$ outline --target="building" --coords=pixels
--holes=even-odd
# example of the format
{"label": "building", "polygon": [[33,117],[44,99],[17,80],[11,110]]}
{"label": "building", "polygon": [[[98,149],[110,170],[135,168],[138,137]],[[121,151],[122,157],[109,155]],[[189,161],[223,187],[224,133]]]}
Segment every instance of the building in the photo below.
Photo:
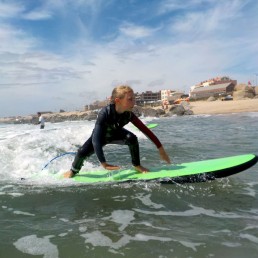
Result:
{"label": "building", "polygon": [[175,100],[179,99],[180,98],[185,98],[189,97],[189,95],[184,93],[184,92],[169,90],[161,90],[161,100],[163,104],[168,103],[173,104]]}
{"label": "building", "polygon": [[146,91],[146,92],[139,93],[135,93],[136,105],[143,105],[147,103],[152,103],[157,102],[161,100],[161,94],[160,90],[159,92]]}
{"label": "building", "polygon": [[174,91],[170,90],[161,90],[161,101],[165,101],[169,99],[169,98],[172,94]]}
{"label": "building", "polygon": [[159,90],[158,92],[146,91],[147,92],[143,92],[141,95],[143,101],[148,102],[153,102],[161,100],[161,93]]}
{"label": "building", "polygon": [[234,81],[230,82],[221,84],[216,84],[204,87],[197,87],[193,89],[191,89],[190,95],[190,99],[192,100],[196,100],[207,99],[212,96],[215,97],[220,97],[228,95],[232,95],[235,87],[237,83],[236,81]]}
{"label": "building", "polygon": [[222,84],[231,82],[236,83],[236,81],[231,79],[227,76],[223,76],[221,77],[217,77],[203,81],[196,85],[196,87],[204,87],[212,85]]}

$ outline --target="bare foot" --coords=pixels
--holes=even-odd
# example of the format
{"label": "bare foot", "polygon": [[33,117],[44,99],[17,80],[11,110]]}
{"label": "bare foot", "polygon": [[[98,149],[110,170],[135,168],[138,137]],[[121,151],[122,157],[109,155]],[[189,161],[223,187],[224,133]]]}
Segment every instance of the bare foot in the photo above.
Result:
{"label": "bare foot", "polygon": [[149,172],[149,169],[146,168],[140,165],[138,166],[134,166],[135,170],[141,173],[145,173]]}
{"label": "bare foot", "polygon": [[101,163],[101,164],[105,169],[110,170],[117,170],[121,168],[118,166],[109,164],[105,162]]}
{"label": "bare foot", "polygon": [[74,176],[74,174],[71,170],[66,172],[63,174],[64,179],[65,178],[70,178]]}

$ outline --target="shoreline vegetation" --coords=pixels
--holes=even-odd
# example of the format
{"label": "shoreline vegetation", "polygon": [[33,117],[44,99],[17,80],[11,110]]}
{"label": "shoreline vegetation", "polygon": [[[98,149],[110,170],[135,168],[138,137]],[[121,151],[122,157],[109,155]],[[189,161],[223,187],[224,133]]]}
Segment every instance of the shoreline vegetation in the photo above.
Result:
{"label": "shoreline vegetation", "polygon": [[[235,100],[223,101],[219,100],[213,101],[193,101],[189,102],[188,107],[192,112],[193,115],[205,115],[228,114],[233,113],[254,112],[258,112],[258,98],[254,98],[252,99],[247,99]],[[59,122],[67,120],[71,120],[73,117],[75,121],[77,116],[79,119],[84,119],[91,120],[95,119],[95,115],[91,116],[93,111],[73,111],[69,112],[48,113],[43,115],[47,122]],[[11,117],[0,118],[0,123],[25,123],[37,119],[36,114],[35,115]],[[168,113],[172,105],[169,105],[167,110],[165,110],[165,113]],[[151,109],[163,109],[159,106]]]}

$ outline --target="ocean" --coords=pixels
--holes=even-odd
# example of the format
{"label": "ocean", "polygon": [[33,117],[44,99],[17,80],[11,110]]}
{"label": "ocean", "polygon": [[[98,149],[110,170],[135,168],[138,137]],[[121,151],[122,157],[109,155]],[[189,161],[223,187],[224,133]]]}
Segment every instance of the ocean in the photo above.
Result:
{"label": "ocean", "polygon": [[[160,258],[171,257],[240,257],[257,257],[258,251],[258,164],[247,170],[229,177],[209,182],[185,184],[161,184],[157,182],[88,185],[68,179],[59,179],[60,175],[69,169],[74,155],[65,155],[48,163],[51,159],[65,152],[74,152],[90,135],[94,126],[94,121],[75,121],[77,122],[46,123],[45,130],[40,130],[38,126],[22,124],[18,125],[0,124],[0,258],[14,257],[75,258],[86,257],[156,257]],[[199,115],[164,118],[143,118],[144,123],[159,123],[158,127],[152,129],[161,141],[175,164],[249,153],[258,154],[258,113],[242,113],[223,115]],[[163,165],[156,148],[142,133],[128,125],[126,126],[139,137],[142,165],[148,167]],[[109,164],[120,165],[124,168],[131,168],[130,156],[127,146],[108,145],[104,149]],[[96,170],[100,167],[95,154],[85,162],[83,170]]]}

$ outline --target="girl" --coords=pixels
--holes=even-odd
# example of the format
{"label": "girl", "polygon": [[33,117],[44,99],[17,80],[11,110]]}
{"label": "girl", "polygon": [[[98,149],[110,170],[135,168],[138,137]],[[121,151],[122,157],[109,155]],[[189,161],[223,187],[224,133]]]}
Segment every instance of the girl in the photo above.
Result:
{"label": "girl", "polygon": [[122,85],[117,87],[112,91],[111,104],[103,108],[98,115],[93,133],[87,141],[79,148],[71,167],[70,171],[65,173],[64,177],[68,178],[72,177],[77,173],[79,173],[85,159],[90,156],[95,152],[99,161],[104,168],[108,170],[116,170],[121,168],[118,166],[107,163],[104,155],[103,148],[106,144],[126,144],[129,148],[133,165],[136,171],[144,173],[148,172],[150,170],[140,165],[140,160],[139,145],[137,137],[131,132],[123,128],[127,124],[130,122],[136,126],[141,131],[155,144],[159,151],[161,159],[165,160],[166,162],[170,164],[170,159],[159,140],[142,122],[132,111],[135,104],[135,100],[134,93],[131,87]]}

